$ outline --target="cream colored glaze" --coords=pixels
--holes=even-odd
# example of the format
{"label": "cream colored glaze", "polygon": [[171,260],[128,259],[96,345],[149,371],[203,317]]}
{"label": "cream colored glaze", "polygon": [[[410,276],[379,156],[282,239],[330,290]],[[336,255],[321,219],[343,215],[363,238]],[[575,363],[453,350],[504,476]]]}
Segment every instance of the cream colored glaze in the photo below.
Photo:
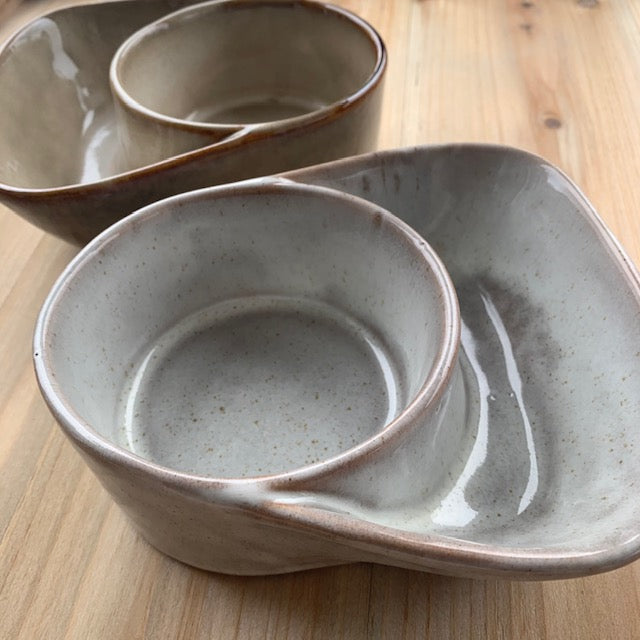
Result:
{"label": "cream colored glaze", "polygon": [[[315,126],[360,98],[380,74],[384,51],[379,35],[367,24],[351,13],[333,6],[301,0],[216,0],[185,8],[144,27],[126,40],[114,55],[110,69],[110,81],[117,108],[119,136],[127,164],[133,167],[144,166],[232,137],[236,140],[245,137],[249,146],[253,137],[266,134],[280,135]],[[295,144],[295,138],[281,140],[281,144]]]}
{"label": "cream colored glaze", "polygon": [[213,485],[203,478],[185,479],[167,471],[162,491],[141,465],[123,462],[116,453],[91,437],[78,442],[91,466],[149,540],[166,553],[197,566],[233,573],[272,573],[342,562],[369,561],[464,576],[498,575],[519,578],[561,578],[608,570],[634,560],[640,552],[639,517],[635,488],[640,480],[634,452],[640,445],[637,428],[640,369],[637,350],[629,347],[639,342],[640,289],[636,272],[579,190],[559,171],[535,156],[502,147],[455,145],[372,154],[291,173],[287,179],[327,186],[364,197],[396,212],[436,246],[452,275],[460,301],[462,320],[461,368],[452,371],[444,418],[435,433],[443,438],[451,424],[460,424],[472,436],[465,448],[449,443],[459,456],[446,462],[440,482],[406,497],[402,493],[425,468],[424,456],[432,455],[436,440],[407,447],[388,439],[382,448],[385,465],[372,453],[357,473],[331,469],[321,477],[261,485],[250,479]]}
{"label": "cream colored glaze", "polygon": [[[215,188],[178,196],[146,208],[103,233],[73,261],[50,295],[39,321],[36,340],[36,369],[45,398],[68,435],[101,470],[100,478],[150,539],[167,536],[159,546],[175,556],[203,567],[195,547],[178,541],[203,534],[199,526],[189,530],[190,515],[177,529],[167,517],[185,498],[202,512],[231,508],[224,497],[243,488],[266,501],[283,490],[303,496],[326,495],[330,506],[335,495],[370,508],[391,509],[414,503],[450,481],[448,470],[458,464],[469,442],[464,417],[464,391],[457,366],[459,331],[457,302],[447,274],[424,240],[386,211],[340,192],[270,178],[227,188]],[[279,570],[272,562],[245,551],[249,540],[277,555],[278,536],[258,539],[250,520],[240,515],[235,524],[237,534],[209,552],[208,568],[255,572]],[[274,303],[291,310],[292,300],[303,301],[303,326],[275,329]],[[268,314],[261,323],[250,319],[251,341],[243,328],[247,305]],[[167,480],[176,482],[174,497],[166,501]],[[355,371],[355,351],[367,347]],[[212,537],[225,533],[210,521]],[[258,365],[268,380],[253,379]],[[231,328],[226,320],[230,312],[237,315]],[[289,383],[274,385],[274,375]],[[224,388],[210,388],[223,378]],[[288,415],[298,422],[289,428]]]}
{"label": "cream colored glaze", "polygon": [[122,156],[113,102],[109,86],[109,65],[118,47],[137,29],[189,2],[185,0],[128,0],[60,9],[28,24],[6,44],[0,54],[0,201],[37,226],[82,246],[102,230],[133,211],[160,198],[199,188],[282,171],[374,149],[379,121],[383,78],[386,67],[386,54],[380,38],[368,25],[356,32],[359,43],[363,33],[369,34],[377,63],[372,77],[355,95],[313,113],[285,121],[277,130],[245,128],[240,135],[139,168]]}

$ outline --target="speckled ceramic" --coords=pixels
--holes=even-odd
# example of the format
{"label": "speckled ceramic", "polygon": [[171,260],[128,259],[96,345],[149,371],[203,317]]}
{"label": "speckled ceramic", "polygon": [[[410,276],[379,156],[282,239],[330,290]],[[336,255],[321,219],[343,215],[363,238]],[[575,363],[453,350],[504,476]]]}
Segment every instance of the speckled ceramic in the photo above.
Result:
{"label": "speckled ceramic", "polygon": [[[292,557],[284,522],[254,527],[256,514],[244,512],[283,497],[314,499],[332,511],[336,497],[370,508],[395,508],[416,502],[442,484],[468,442],[462,381],[457,364],[460,325],[456,296],[445,269],[423,239],[392,215],[366,201],[326,189],[267,179],[255,183],[186,194],[151,206],[110,228],[79,254],[54,287],[38,323],[35,342],[36,369],[43,394],[63,428],[145,536],[159,548],[184,561],[218,571],[260,573],[304,568],[310,559]],[[205,518],[206,529],[192,521]]]}
{"label": "speckled ceramic", "polygon": [[640,461],[640,289],[637,271],[579,189],[560,171],[534,155],[505,147],[453,145],[374,154],[292,174],[291,179],[327,186],[364,197],[394,212],[428,240],[446,265],[457,291],[462,318],[461,363],[467,390],[467,417],[475,438],[462,466],[450,469],[452,484],[406,511],[358,513],[373,524],[365,526],[346,516],[331,516],[331,525],[314,512],[296,513],[296,522],[317,523],[323,532],[355,545],[369,559],[458,575],[498,575],[530,579],[567,577],[604,571],[624,564],[640,556]]}
{"label": "speckled ceramic", "polygon": [[219,141],[221,151],[231,143],[247,164],[258,162],[261,171],[272,161],[251,153],[252,141],[268,135],[277,136],[277,148],[261,153],[280,154],[282,147],[289,147],[287,154],[306,154],[308,142],[302,132],[309,128],[321,127],[325,146],[329,140],[360,135],[357,121],[343,109],[365,95],[383,68],[384,50],[380,37],[369,25],[349,12],[337,7],[304,0],[216,0],[182,9],[143,28],[125,41],[114,56],[110,71],[110,81],[116,101],[120,137],[126,160],[133,167],[148,165]]}
{"label": "speckled ceramic", "polygon": [[[457,428],[454,407],[465,420],[456,455],[447,461],[447,473],[416,496],[394,503],[390,499],[400,482],[378,484],[388,493],[365,501],[349,493],[331,473],[324,483],[270,485],[267,494],[251,480],[213,487],[199,480],[197,497],[183,490],[179,474],[166,474],[161,493],[145,501],[145,519],[165,507],[165,523],[146,536],[159,548],[197,566],[235,573],[277,572],[345,562],[368,561],[461,576],[498,576],[523,579],[563,578],[606,571],[631,561],[640,555],[640,503],[637,499],[640,395],[640,290],[636,271],[580,191],[560,171],[537,157],[514,149],[470,144],[392,151],[339,161],[285,175],[287,180],[324,186],[365,198],[392,211],[421,233],[441,256],[456,286],[461,311],[460,390],[455,393],[439,430]],[[144,468],[133,464],[130,483],[122,488],[116,481],[122,462],[111,449],[92,463],[129,514],[154,488]],[[378,442],[406,482],[415,483],[430,462],[431,449],[383,438]],[[245,563],[234,560],[215,566],[210,559],[232,539],[244,550]],[[180,541],[170,538],[169,529],[182,526]],[[100,448],[93,437],[84,446],[95,453]],[[378,481],[378,469],[373,465],[367,479]],[[238,528],[239,512],[251,526]],[[274,553],[273,535],[283,542]],[[144,516],[132,516],[140,528]]]}
{"label": "speckled ceramic", "polygon": [[[113,96],[109,84],[109,67],[115,51],[135,31],[174,10],[189,4],[189,0],[127,0],[64,8],[31,22],[6,43],[0,54],[0,200],[18,214],[40,227],[76,244],[83,244],[114,222],[142,206],[167,196],[198,188],[281,171],[368,151],[375,148],[386,59],[385,48],[373,29],[347,12],[336,10],[345,24],[355,25],[336,32],[355,35],[354,57],[363,48],[362,37],[369,37],[370,52],[375,51],[375,68],[357,91],[308,115],[290,119],[277,133],[270,129],[242,130],[242,135],[233,135],[220,142],[141,167],[126,158],[119,143]],[[292,9],[325,20],[303,0],[298,1]],[[335,50],[344,52],[345,43],[334,43]]]}

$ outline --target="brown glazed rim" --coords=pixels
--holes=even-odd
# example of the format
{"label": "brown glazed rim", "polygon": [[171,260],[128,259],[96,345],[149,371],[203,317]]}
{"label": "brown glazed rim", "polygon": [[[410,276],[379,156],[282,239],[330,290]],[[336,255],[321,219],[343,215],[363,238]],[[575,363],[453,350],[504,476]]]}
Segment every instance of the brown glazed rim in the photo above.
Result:
{"label": "brown glazed rim", "polygon": [[[49,293],[37,320],[33,343],[35,372],[44,399],[65,432],[80,448],[112,464],[125,466],[177,488],[196,485],[204,489],[222,490],[252,486],[268,489],[291,486],[291,482],[309,482],[363,463],[396,441],[400,441],[419,425],[421,415],[433,411],[448,387],[457,361],[461,327],[457,297],[449,275],[439,257],[420,235],[393,214],[363,199],[324,187],[305,185],[277,178],[256,178],[231,186],[212,187],[174,196],[147,206],[114,224],[85,246],[64,270]],[[57,304],[84,265],[102,256],[119,237],[149,220],[167,214],[176,205],[212,200],[217,197],[237,197],[267,193],[285,193],[348,202],[355,214],[372,220],[382,220],[389,232],[399,237],[408,251],[424,264],[425,274],[440,291],[440,310],[442,326],[438,350],[424,383],[399,415],[374,435],[343,452],[320,462],[275,474],[234,478],[221,478],[178,471],[150,461],[114,443],[96,432],[91,425],[77,414],[56,381],[55,368],[49,357],[49,328],[51,316],[56,313]]]}
{"label": "brown glazed rim", "polygon": [[[230,135],[237,133],[252,133],[258,131],[290,131],[325,118],[325,114],[344,109],[366,91],[371,82],[380,71],[384,56],[384,46],[378,33],[366,22],[348,10],[326,3],[306,0],[209,0],[208,1],[188,6],[162,17],[138,30],[123,42],[114,55],[110,67],[109,78],[112,90],[120,101],[120,105],[140,118],[189,132],[202,134],[226,132]],[[314,12],[321,17],[328,16],[332,19],[341,19],[362,33],[366,36],[374,54],[372,58],[372,70],[364,84],[354,92],[326,106],[294,117],[255,123],[223,123],[191,121],[167,115],[145,106],[130,95],[121,82],[120,71],[125,59],[138,44],[163,32],[169,25],[182,26],[183,20],[202,13],[207,16],[213,13],[221,13],[222,20],[225,13],[267,8],[279,8],[291,11],[299,7],[308,12]]]}
{"label": "brown glazed rim", "polygon": [[[17,200],[45,200],[53,196],[74,197],[98,193],[145,176],[176,168],[207,157],[220,151],[230,151],[251,142],[269,138],[276,138],[297,131],[304,133],[337,120],[344,112],[356,109],[381,85],[387,66],[387,55],[384,43],[378,32],[366,21],[345,9],[325,3],[306,0],[265,0],[273,4],[286,3],[299,5],[319,10],[335,12],[352,22],[368,34],[377,53],[376,65],[367,82],[357,91],[343,100],[316,111],[289,120],[275,121],[287,125],[275,128],[254,125],[245,127],[231,126],[230,135],[221,140],[189,152],[171,157],[156,163],[119,173],[86,183],[75,183],[57,186],[33,188],[13,186],[0,181],[0,190]],[[10,51],[12,43],[39,19],[83,7],[91,7],[91,3],[62,8],[34,20],[23,27],[8,40],[0,50],[0,61]],[[234,2],[259,3],[259,0],[228,0]],[[121,5],[119,0],[105,4]],[[186,7],[169,15],[191,8]]]}

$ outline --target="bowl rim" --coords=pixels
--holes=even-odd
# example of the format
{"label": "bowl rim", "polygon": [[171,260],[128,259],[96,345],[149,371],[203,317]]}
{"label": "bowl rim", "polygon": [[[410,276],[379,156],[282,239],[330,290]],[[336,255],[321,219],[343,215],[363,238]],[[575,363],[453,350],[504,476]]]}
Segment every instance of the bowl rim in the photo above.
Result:
{"label": "bowl rim", "polygon": [[[372,90],[384,72],[386,61],[386,51],[380,34],[367,22],[347,9],[317,0],[207,0],[196,4],[190,5],[163,16],[139,29],[122,42],[113,56],[109,70],[109,81],[115,101],[119,106],[136,117],[174,130],[204,134],[227,134],[235,138],[242,134],[262,132],[287,132],[333,118]],[[200,14],[207,15],[218,12],[262,10],[275,7],[295,11],[299,8],[319,14],[319,18],[326,17],[341,19],[365,36],[372,47],[375,58],[369,76],[355,91],[329,104],[297,116],[253,123],[221,123],[189,120],[164,114],[141,103],[125,88],[121,79],[121,72],[127,58],[143,42],[173,28],[181,29],[186,21]],[[223,138],[215,142],[219,144],[225,142]]]}
{"label": "bowl rim", "polygon": [[[75,445],[93,457],[134,470],[176,487],[184,487],[184,483],[210,489],[229,489],[247,486],[267,488],[292,487],[293,480],[304,483],[338,473],[353,465],[364,464],[387,447],[393,447],[420,426],[420,418],[424,413],[434,410],[450,386],[459,354],[461,323],[457,296],[451,279],[442,261],[430,245],[413,229],[390,212],[366,200],[330,188],[302,184],[282,178],[267,177],[251,179],[230,185],[210,187],[170,197],[151,204],[124,218],[105,230],[84,247],[67,266],[52,287],[38,315],[33,340],[33,361],[37,382],[45,402],[65,433]],[[294,194],[338,200],[348,204],[361,215],[371,217],[380,216],[426,266],[425,272],[440,291],[440,310],[442,325],[439,347],[428,374],[420,388],[406,404],[402,412],[377,432],[344,451],[315,463],[277,473],[242,477],[219,477],[179,471],[139,456],[98,433],[75,411],[56,381],[55,370],[49,355],[49,325],[58,303],[76,274],[82,270],[85,264],[95,259],[122,235],[157,216],[168,215],[174,207],[231,196],[236,197],[266,193]]]}

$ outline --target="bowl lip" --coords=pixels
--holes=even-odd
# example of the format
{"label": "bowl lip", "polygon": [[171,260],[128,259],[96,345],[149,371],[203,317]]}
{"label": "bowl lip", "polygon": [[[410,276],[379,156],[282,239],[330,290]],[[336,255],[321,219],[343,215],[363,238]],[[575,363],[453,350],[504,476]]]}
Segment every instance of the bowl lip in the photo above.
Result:
{"label": "bowl lip", "polygon": [[[163,16],[139,29],[122,42],[114,54],[109,69],[109,81],[114,99],[120,107],[135,116],[154,124],[177,130],[204,135],[226,133],[232,137],[242,133],[249,134],[276,132],[290,132],[334,117],[367,94],[376,86],[385,69],[386,63],[386,51],[382,38],[372,25],[347,9],[317,0],[208,0],[190,5]],[[260,10],[274,7],[286,9],[290,12],[302,8],[306,11],[344,20],[367,38],[374,51],[375,59],[368,77],[355,91],[329,104],[297,116],[254,123],[224,123],[193,121],[166,115],[142,104],[125,89],[121,80],[121,69],[127,58],[139,44],[173,27],[180,28],[188,20],[200,14],[207,15],[218,12]]]}
{"label": "bowl lip", "polygon": [[[433,411],[449,387],[457,361],[460,343],[461,323],[457,296],[451,279],[439,256],[417,232],[390,212],[366,200],[330,188],[302,184],[279,177],[253,178],[236,184],[211,187],[173,196],[146,206],[109,227],[85,246],[67,266],[52,287],[38,315],[33,340],[33,361],[37,382],[46,403],[65,433],[73,443],[92,457],[142,473],[177,488],[187,486],[219,490],[248,487],[273,489],[292,486],[293,481],[307,482],[338,473],[352,465],[366,464],[368,459],[407,436],[419,426],[420,419],[426,412]],[[392,232],[402,237],[401,241],[423,261],[425,272],[440,291],[440,309],[442,328],[439,348],[426,379],[399,415],[372,436],[336,455],[312,464],[273,474],[242,477],[217,477],[179,471],[146,459],[102,436],[77,414],[57,383],[47,344],[49,337],[48,330],[51,318],[74,277],[86,263],[95,259],[123,234],[157,216],[168,215],[176,207],[228,197],[241,197],[264,194],[266,189],[268,193],[289,194],[338,200],[346,204],[360,215],[372,219],[379,215]]]}

